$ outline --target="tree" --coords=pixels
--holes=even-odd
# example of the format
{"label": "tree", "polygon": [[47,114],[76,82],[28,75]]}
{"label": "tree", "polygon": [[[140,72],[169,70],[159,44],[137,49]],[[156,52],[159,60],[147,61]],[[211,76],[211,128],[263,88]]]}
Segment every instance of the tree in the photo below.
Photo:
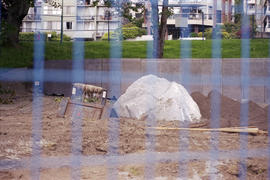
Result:
{"label": "tree", "polygon": [[154,31],[153,34],[154,41],[152,42],[154,43],[153,50],[153,58],[163,58],[163,54],[164,48],[165,38],[167,30],[167,21],[168,17],[172,14],[171,8],[170,10],[169,7],[168,0],[163,0],[162,3],[162,7],[160,25],[159,23],[159,19],[158,0],[153,0],[151,1],[152,15],[152,24],[154,29],[152,30]]}
{"label": "tree", "polygon": [[[1,38],[3,43],[7,45],[17,46],[17,45],[19,41],[19,34],[21,25],[24,18],[28,13],[29,8],[34,5],[34,0],[1,0],[1,10],[2,8],[1,14],[2,20],[5,22],[3,28],[2,26]],[[59,7],[61,5],[55,0],[47,0],[46,2],[55,7]]]}
{"label": "tree", "polygon": [[167,20],[170,14],[170,12],[168,6],[168,0],[163,0],[163,3],[161,15],[161,20],[159,28],[159,45],[158,58],[162,58],[163,56],[164,47],[165,39],[167,28]]}
{"label": "tree", "polygon": [[[116,8],[119,14],[123,17],[122,24],[124,25],[130,23],[136,24],[135,23],[137,19],[133,17],[131,11],[136,12],[140,9],[144,10],[144,4],[141,2],[132,2],[132,0],[120,0],[122,1],[116,0],[103,0],[105,5],[105,6],[112,7]],[[96,0],[97,4],[99,1],[100,0]],[[138,23],[140,23],[139,21]]]}
{"label": "tree", "polygon": [[23,18],[26,16],[30,7],[33,3],[33,0],[1,0],[1,5],[2,11],[1,13],[2,19],[5,23],[5,24],[2,29],[2,39],[3,43],[8,44],[15,46],[17,45],[18,41],[19,33]]}
{"label": "tree", "polygon": [[[159,15],[158,0],[150,0],[151,2],[151,7],[152,11],[151,13],[152,17],[153,37],[154,38],[153,45],[153,52],[152,54],[153,58],[162,58],[163,54],[165,39],[167,28],[167,21],[168,17],[172,14],[171,9],[169,9],[168,0],[163,0],[160,25],[159,24]],[[136,3],[135,6],[136,7],[132,6],[132,1],[128,0],[116,1],[118,0],[108,0],[106,1],[110,1],[113,7],[117,7],[118,10],[124,19],[126,19],[130,22],[133,22],[133,24],[138,24],[138,26],[141,26],[143,19],[141,19],[138,21],[134,19],[133,20],[130,14],[130,10],[132,10],[136,12],[140,7],[144,12],[145,10],[145,6],[141,3]]]}

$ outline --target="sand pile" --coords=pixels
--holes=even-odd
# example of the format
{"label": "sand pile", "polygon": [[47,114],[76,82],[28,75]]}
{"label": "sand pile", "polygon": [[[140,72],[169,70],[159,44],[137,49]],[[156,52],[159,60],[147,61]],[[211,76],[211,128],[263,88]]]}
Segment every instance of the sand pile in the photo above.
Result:
{"label": "sand pile", "polygon": [[125,93],[117,100],[113,107],[117,113],[121,117],[134,118],[139,119],[147,117],[152,117],[157,120],[169,120],[167,121],[175,120],[183,122],[187,122],[194,123],[200,121],[201,115],[198,107],[186,90],[183,86],[174,82],[169,82],[168,80],[152,75],[149,75],[142,77],[129,86]]}
{"label": "sand pile", "polygon": [[[211,113],[211,97],[213,93],[217,93],[220,97],[220,127],[236,127],[240,126],[241,112],[241,103],[225,96],[221,95],[220,93],[211,91],[208,95],[209,96],[205,96],[199,92],[195,92],[191,94],[191,95],[194,100],[198,105],[199,106],[202,117],[202,118],[209,119],[210,121]],[[249,126],[255,126],[259,128],[259,129],[266,130],[267,128],[267,113],[266,108],[263,108],[251,101],[249,101],[249,113],[248,111]]]}

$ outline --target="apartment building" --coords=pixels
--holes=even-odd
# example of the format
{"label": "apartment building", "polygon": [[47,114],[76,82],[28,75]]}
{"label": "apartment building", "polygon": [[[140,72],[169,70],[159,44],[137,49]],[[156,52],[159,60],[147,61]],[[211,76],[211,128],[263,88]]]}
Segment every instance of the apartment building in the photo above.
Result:
{"label": "apartment building", "polygon": [[235,9],[234,5],[234,3],[235,5],[234,0],[222,0],[221,7],[221,12],[222,18],[221,22],[223,23],[227,22],[231,22],[233,21],[233,17]]}
{"label": "apartment building", "polygon": [[263,32],[269,33],[270,31],[270,0],[262,0],[261,2],[262,8],[263,6],[262,11],[263,11],[262,22]]}
{"label": "apartment building", "polygon": [[[214,7],[214,0],[169,0],[169,6],[173,8],[173,15],[168,18],[167,23],[168,30],[168,34],[172,35],[173,39],[177,39],[180,37],[184,37],[189,36],[189,32],[201,32],[205,28],[211,28],[217,24],[221,24],[227,22],[233,22],[234,12],[234,0],[223,0],[217,1],[217,7],[215,12]],[[145,19],[145,24],[144,22],[145,27],[149,26],[150,16],[148,15]],[[216,21],[214,23],[214,17],[216,17]],[[147,7],[150,8],[149,4]],[[162,4],[162,1],[159,3]],[[160,8],[161,10],[161,5]]]}
{"label": "apartment building", "polygon": [[257,4],[256,0],[247,0],[243,1],[244,3],[243,2],[244,8],[244,13],[249,14],[247,15],[252,15],[256,13],[256,8],[258,4]]}
{"label": "apartment building", "polygon": [[[213,0],[169,0],[169,5],[173,8],[174,14],[169,17],[167,22],[168,26],[168,33],[172,35],[175,40],[181,36],[188,36],[189,34],[183,34],[183,28],[179,28],[185,23],[190,32],[201,32],[205,28],[216,26],[214,25],[233,21],[234,9],[234,0],[217,0],[217,8],[215,12],[213,2]],[[64,33],[73,38],[88,38],[96,40],[101,37],[106,31],[112,31],[120,27],[121,17],[119,17],[116,10],[105,6],[100,0],[98,6],[92,6],[90,0],[64,0],[63,9],[63,27]],[[46,0],[37,0],[35,8],[30,8],[28,15],[25,18],[22,25],[22,32],[42,31],[45,32],[55,31],[60,33],[61,29],[61,21],[62,7],[53,7],[49,5]],[[151,34],[151,9],[150,0],[132,0],[133,3],[144,3],[148,13],[145,17],[144,27],[148,29],[148,34]],[[162,5],[162,0],[159,0],[159,4]],[[133,12],[133,16],[138,15]],[[214,17],[216,17],[216,21],[214,23]],[[159,6],[160,10],[163,6]]]}
{"label": "apartment building", "polygon": [[[63,33],[73,38],[86,38],[95,40],[101,38],[103,34],[109,31],[113,31],[118,28],[120,23],[120,19],[114,9],[106,7],[102,2],[95,6],[91,5],[89,0],[84,1],[82,0],[64,0],[63,9]],[[54,31],[60,34],[61,30],[61,21],[62,7],[54,7],[50,5],[47,1],[37,0],[34,8],[30,8],[28,14],[24,19],[22,25],[22,32],[34,32],[38,31],[43,32],[50,32]]]}

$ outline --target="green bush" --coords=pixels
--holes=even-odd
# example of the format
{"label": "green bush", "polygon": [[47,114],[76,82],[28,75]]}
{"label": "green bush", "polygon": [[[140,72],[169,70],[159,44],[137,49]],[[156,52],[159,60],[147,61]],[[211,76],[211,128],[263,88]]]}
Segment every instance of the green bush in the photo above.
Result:
{"label": "green bush", "polygon": [[222,39],[231,39],[232,38],[230,33],[226,32],[221,32]]}
{"label": "green bush", "polygon": [[146,30],[138,27],[131,23],[129,23],[127,24],[122,27],[122,31],[123,39],[133,39],[139,36],[141,36],[145,34],[146,34]]}
{"label": "green bush", "polygon": [[0,36],[0,45],[4,44],[6,39],[7,39],[8,31],[7,33],[8,29],[8,22],[7,24],[6,20],[1,20],[1,27],[0,31],[1,29]]}
{"label": "green bush", "polygon": [[139,37],[139,28],[134,26],[135,27],[123,27],[122,30],[123,39],[133,39],[137,37],[138,35]]}
{"label": "green bush", "polygon": [[[48,38],[48,34],[51,34],[51,36],[50,40],[53,41],[60,41],[61,39],[61,34],[59,34],[56,32],[48,32],[46,33]],[[63,35],[63,41],[69,41],[72,39],[70,37],[64,34]],[[49,40],[49,38],[46,39]]]}
{"label": "green bush", "polygon": [[206,29],[204,34],[206,39],[212,39],[212,29],[210,28],[208,28]]}
{"label": "green bush", "polygon": [[[122,27],[122,32],[121,29],[118,29],[114,32],[110,32],[110,40],[114,40],[121,39],[121,37],[119,37],[120,31],[122,34],[122,38],[125,39],[133,39],[139,36],[141,36],[145,34],[146,34],[146,30],[138,27],[131,23],[127,24]],[[106,33],[102,36],[101,40],[107,40],[108,38],[108,33]]]}
{"label": "green bush", "polygon": [[[19,40],[22,41],[34,41],[34,37],[35,33],[33,32],[20,32],[19,36]],[[48,40],[55,41],[60,41],[61,37],[61,35],[56,33],[57,32],[47,32],[42,35],[45,35],[45,40],[48,41]],[[71,39],[70,37],[64,34],[63,35],[63,41],[70,41]],[[49,34],[51,34],[51,38],[49,40],[48,35]]]}
{"label": "green bush", "polygon": [[[221,32],[218,32],[219,37],[223,39],[231,39],[232,37],[233,36],[229,33],[225,31]],[[207,28],[209,29],[206,29],[204,35],[206,39],[212,39],[213,33],[211,28]],[[202,32],[198,33],[198,36],[201,37],[202,37]]]}
{"label": "green bush", "polygon": [[190,37],[198,37],[198,34],[196,32],[192,32],[191,34],[190,32]]}
{"label": "green bush", "polygon": [[137,18],[139,19],[135,18],[133,22],[134,25],[140,28],[142,28],[142,24],[144,23],[144,18]]}
{"label": "green bush", "polygon": [[22,41],[34,41],[34,32],[20,32],[19,36],[19,40]]}
{"label": "green bush", "polygon": [[[222,31],[225,32],[229,33],[230,37],[230,39],[234,39],[239,38],[237,34],[241,29],[241,25],[238,23],[239,24],[235,23],[224,23],[224,25],[222,27]],[[222,36],[223,38],[223,35]]]}
{"label": "green bush", "polygon": [[[119,38],[119,36],[117,32],[110,32],[110,40],[118,40]],[[101,40],[105,41],[108,40],[108,33],[104,33],[104,34],[101,39]]]}
{"label": "green bush", "polygon": [[229,33],[235,33],[236,32],[241,28],[239,24],[231,23],[224,23],[224,25],[222,27],[223,30]]}
{"label": "green bush", "polygon": [[147,30],[142,28],[139,28],[139,36],[146,35],[147,34]]}

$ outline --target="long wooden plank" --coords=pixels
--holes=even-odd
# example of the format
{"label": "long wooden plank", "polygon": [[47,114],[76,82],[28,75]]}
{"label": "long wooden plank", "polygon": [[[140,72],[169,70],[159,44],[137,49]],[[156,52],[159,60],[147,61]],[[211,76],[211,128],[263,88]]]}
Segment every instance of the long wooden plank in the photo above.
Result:
{"label": "long wooden plank", "polygon": [[218,132],[222,132],[239,133],[248,133],[255,134],[262,133],[266,133],[268,132],[260,131],[258,128],[254,127],[238,127],[222,128],[211,129],[205,128],[178,128],[162,127],[148,127],[150,128],[158,130],[179,130],[196,131],[205,131]]}

